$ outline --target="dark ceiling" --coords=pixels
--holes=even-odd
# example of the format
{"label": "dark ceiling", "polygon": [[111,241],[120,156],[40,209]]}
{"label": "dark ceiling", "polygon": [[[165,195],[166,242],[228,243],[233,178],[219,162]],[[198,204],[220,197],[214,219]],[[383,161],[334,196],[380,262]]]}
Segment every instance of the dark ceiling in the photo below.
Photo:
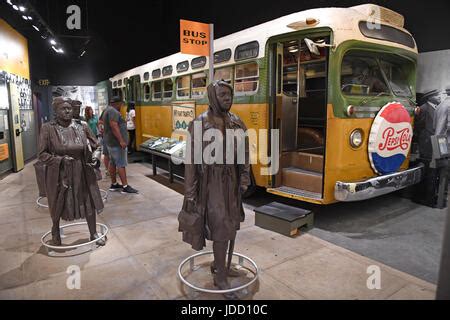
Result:
{"label": "dark ceiling", "polygon": [[[369,1],[335,0],[337,1],[313,0],[270,0],[249,1],[239,0],[217,1],[134,0],[122,1],[92,0],[32,0],[28,1],[36,10],[54,32],[64,49],[64,55],[54,52],[47,40],[43,40],[40,34],[32,28],[30,22],[25,20],[3,0],[0,0],[0,16],[12,25],[29,39],[33,79],[50,79],[51,83],[64,85],[90,85],[123,71],[179,51],[179,19],[185,19],[215,24],[215,34],[216,38],[259,24],[284,15],[312,8],[334,6],[345,7],[366,3]],[[450,11],[450,2],[442,0],[414,1],[409,0],[393,1],[371,1],[403,14],[407,28],[414,36],[421,52],[438,50],[450,48],[450,29],[448,19]],[[68,16],[64,10],[71,4],[79,4],[82,9],[82,31],[74,35],[66,30],[65,23]],[[85,49],[85,55],[79,57]]]}

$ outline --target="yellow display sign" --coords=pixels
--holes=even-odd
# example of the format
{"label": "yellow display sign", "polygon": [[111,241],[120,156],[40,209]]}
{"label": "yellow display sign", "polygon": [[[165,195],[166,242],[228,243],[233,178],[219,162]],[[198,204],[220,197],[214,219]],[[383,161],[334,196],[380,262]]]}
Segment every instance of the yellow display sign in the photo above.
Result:
{"label": "yellow display sign", "polygon": [[210,28],[209,24],[201,23],[192,21],[184,20],[180,20],[180,49],[181,53],[188,54],[203,56],[209,56],[210,44]]}
{"label": "yellow display sign", "polygon": [[173,114],[172,118],[173,122],[173,130],[176,131],[182,131],[187,132],[188,127],[191,121],[193,121],[195,117],[195,104],[190,104],[178,105],[173,105],[173,110],[172,108]]}
{"label": "yellow display sign", "polygon": [[9,157],[9,151],[8,144],[0,144],[0,161],[3,161],[8,159]]}

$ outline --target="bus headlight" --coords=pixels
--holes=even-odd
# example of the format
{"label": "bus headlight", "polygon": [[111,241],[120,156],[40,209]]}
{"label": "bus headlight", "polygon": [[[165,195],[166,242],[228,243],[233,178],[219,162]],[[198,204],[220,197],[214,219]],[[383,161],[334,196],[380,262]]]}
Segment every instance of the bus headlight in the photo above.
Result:
{"label": "bus headlight", "polygon": [[354,148],[358,148],[362,145],[363,141],[363,131],[360,129],[356,129],[351,133],[350,138],[350,145]]}

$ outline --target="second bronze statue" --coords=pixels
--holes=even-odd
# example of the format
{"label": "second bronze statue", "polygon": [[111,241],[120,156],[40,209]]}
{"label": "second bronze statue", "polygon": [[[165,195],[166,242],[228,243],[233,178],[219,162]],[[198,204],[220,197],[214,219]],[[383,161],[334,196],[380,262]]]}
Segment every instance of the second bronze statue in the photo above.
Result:
{"label": "second bronze statue", "polygon": [[[191,152],[185,164],[185,193],[182,211],[179,216],[179,231],[183,232],[183,241],[191,244],[193,249],[202,250],[206,244],[205,239],[213,241],[214,262],[211,266],[215,285],[222,290],[230,288],[228,276],[238,275],[230,269],[230,263],[226,263],[227,249],[230,249],[229,258],[231,258],[237,231],[244,220],[244,212],[242,204],[242,195],[247,189],[250,182],[250,171],[248,141],[245,141],[245,163],[239,163],[235,160],[241,157],[237,153],[240,148],[233,148],[232,153],[213,163],[202,158],[201,163],[195,163],[194,144],[202,145],[201,155],[212,141],[202,141],[203,134],[210,129],[214,129],[222,133],[224,145],[228,145],[226,130],[247,130],[243,122],[235,115],[230,112],[233,99],[233,89],[226,81],[215,81],[207,87],[209,103],[209,109],[194,120],[189,127],[190,138],[188,142]],[[196,122],[203,131],[199,135],[194,128]],[[233,299],[237,296],[233,294],[225,294],[226,298]],[[229,159],[235,159],[231,164]]]}
{"label": "second bronze statue", "polygon": [[[50,213],[53,222],[52,233],[52,245],[61,245],[60,228],[59,230],[60,219],[71,221],[85,218],[89,228],[91,241],[99,238],[96,229],[96,215],[103,210],[104,206],[97,182],[96,174],[92,165],[92,149],[96,146],[96,141],[89,142],[92,137],[85,131],[86,127],[76,121],[72,121],[73,113],[73,107],[70,99],[60,98],[55,98],[53,104],[56,119],[43,125],[40,133],[39,154],[39,160],[45,168],[44,178],[45,192],[48,199]],[[97,245],[105,245],[104,239],[98,239]]]}

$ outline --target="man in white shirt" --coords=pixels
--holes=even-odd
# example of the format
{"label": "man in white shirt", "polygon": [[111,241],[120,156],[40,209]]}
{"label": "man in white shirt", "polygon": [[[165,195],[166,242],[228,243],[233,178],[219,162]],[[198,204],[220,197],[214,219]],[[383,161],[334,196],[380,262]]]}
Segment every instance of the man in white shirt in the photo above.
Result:
{"label": "man in white shirt", "polygon": [[129,154],[133,153],[135,151],[136,131],[136,126],[135,119],[136,115],[135,110],[135,104],[134,102],[130,102],[128,106],[127,114],[126,116],[127,124],[127,128],[129,136],[128,153]]}

